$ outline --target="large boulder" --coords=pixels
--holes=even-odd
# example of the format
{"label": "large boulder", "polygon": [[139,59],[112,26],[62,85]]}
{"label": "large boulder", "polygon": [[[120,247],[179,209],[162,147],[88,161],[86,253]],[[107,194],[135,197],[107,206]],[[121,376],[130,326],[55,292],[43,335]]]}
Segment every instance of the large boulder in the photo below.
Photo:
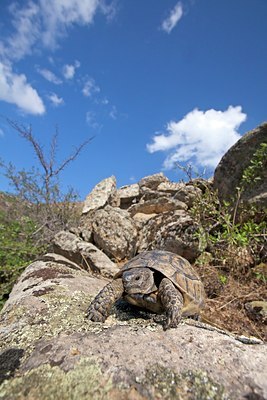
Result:
{"label": "large boulder", "polygon": [[93,234],[93,239],[98,248],[100,249],[110,257],[118,260],[122,260],[126,258],[131,258],[135,254],[137,238],[137,227],[127,211],[116,208],[107,205],[104,209],[100,209],[95,212],[92,220]]}
{"label": "large boulder", "polygon": [[116,196],[116,178],[113,176],[105,179],[98,183],[89,194],[86,198],[84,204],[83,211],[82,209],[82,214],[86,214],[90,212],[103,207],[107,204],[111,204],[118,205],[118,200]]}
{"label": "large boulder", "polygon": [[109,259],[109,257],[100,250],[93,244],[84,241],[71,232],[61,231],[56,234],[53,243],[53,250],[56,254],[60,254],[79,265],[84,269],[92,273],[98,273],[104,276],[109,277],[113,277],[117,273],[119,269],[117,265]]}
{"label": "large boulder", "polygon": [[163,331],[161,320],[154,320],[151,314],[139,311],[122,303],[114,306],[111,315],[105,323],[94,323],[85,318],[87,307],[91,300],[108,281],[91,276],[85,271],[78,268],[71,262],[61,256],[54,255],[54,260],[39,260],[30,265],[21,275],[0,315],[0,400],[50,400],[77,400],[98,399],[125,400],[179,399],[188,400],[196,399],[207,400],[265,399],[267,395],[267,385],[266,344],[246,345],[222,333],[193,326],[189,323],[182,323],[175,329]]}
{"label": "large boulder", "polygon": [[196,224],[186,212],[182,210],[178,210],[167,213],[158,215],[150,219],[143,226],[139,233],[138,252],[155,249],[160,249],[173,252],[187,259],[193,263],[200,254],[200,248],[199,241],[196,236],[196,233],[198,228]]}
{"label": "large boulder", "polygon": [[241,139],[228,150],[221,160],[214,173],[214,187],[218,190],[218,194],[221,201],[225,200],[229,200],[237,194],[237,187],[241,188],[243,186],[242,199],[244,201],[262,207],[267,207],[267,148],[264,162],[260,167],[260,179],[252,179],[250,183],[244,185],[242,183],[242,176],[247,167],[251,166],[251,161],[256,152],[260,149],[260,145],[263,143],[267,145],[267,123],[264,123],[255,129],[243,135]]}

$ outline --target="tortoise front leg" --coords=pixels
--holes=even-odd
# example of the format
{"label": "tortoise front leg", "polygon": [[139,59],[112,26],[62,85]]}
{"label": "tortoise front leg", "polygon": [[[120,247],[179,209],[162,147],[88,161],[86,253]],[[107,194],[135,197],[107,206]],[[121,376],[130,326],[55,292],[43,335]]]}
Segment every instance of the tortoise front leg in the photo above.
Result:
{"label": "tortoise front leg", "polygon": [[87,318],[95,322],[104,322],[109,315],[110,314],[110,310],[112,306],[122,295],[124,290],[123,285],[122,279],[116,279],[111,282],[104,287],[95,298],[90,305],[87,311]]}
{"label": "tortoise front leg", "polygon": [[168,278],[163,278],[159,286],[159,296],[162,303],[164,309],[167,315],[167,319],[164,325],[164,329],[172,328],[177,327],[181,319],[181,311],[183,307],[184,300],[182,295],[180,292]]}

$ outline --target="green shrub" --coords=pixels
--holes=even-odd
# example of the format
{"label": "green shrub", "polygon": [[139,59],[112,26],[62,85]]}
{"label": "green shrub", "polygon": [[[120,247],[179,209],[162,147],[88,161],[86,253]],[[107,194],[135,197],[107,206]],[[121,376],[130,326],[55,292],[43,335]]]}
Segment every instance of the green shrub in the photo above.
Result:
{"label": "green shrub", "polygon": [[36,223],[28,217],[22,217],[19,219],[10,219],[10,215],[0,210],[0,307],[1,309],[7,298],[16,280],[26,266],[45,250],[45,245],[36,245],[33,235],[36,230]]}

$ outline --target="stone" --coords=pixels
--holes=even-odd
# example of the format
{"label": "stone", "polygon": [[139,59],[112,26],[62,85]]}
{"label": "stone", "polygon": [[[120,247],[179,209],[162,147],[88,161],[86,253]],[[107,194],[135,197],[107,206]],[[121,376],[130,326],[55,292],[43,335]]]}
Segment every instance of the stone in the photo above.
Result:
{"label": "stone", "polygon": [[163,197],[168,198],[172,197],[170,193],[162,191],[154,190],[150,189],[146,187],[142,187],[141,192],[141,196],[140,203],[146,202],[147,201],[156,199],[160,197]]}
{"label": "stone", "polygon": [[137,202],[140,196],[140,192],[139,185],[137,184],[133,184],[131,185],[127,185],[122,187],[117,190],[117,195],[120,201],[120,208],[124,208],[123,209],[127,208],[134,203]]}
{"label": "stone", "polygon": [[107,205],[104,209],[99,209],[94,213],[92,226],[93,228],[93,239],[98,248],[99,248],[110,257],[118,260],[122,260],[126,258],[131,258],[135,254],[137,238],[137,227],[127,211],[116,208]]}
{"label": "stone", "polygon": [[197,187],[192,185],[188,185],[184,183],[178,182],[180,183],[170,182],[163,182],[158,186],[157,190],[163,192],[170,193],[173,197],[173,198],[185,203],[188,207],[192,206],[194,201],[197,197],[202,195],[202,190]]}
{"label": "stone", "polygon": [[173,252],[185,258],[190,262],[194,262],[199,255],[200,255],[199,242],[195,235],[198,227],[189,215],[183,210],[178,210],[167,213],[158,215],[147,222],[139,232],[138,252],[155,249],[160,249]]}
{"label": "stone", "polygon": [[136,226],[140,229],[142,228],[144,224],[146,224],[149,220],[157,215],[158,214],[147,214],[138,212],[132,217],[135,222]]}
{"label": "stone", "polygon": [[248,302],[245,304],[245,308],[246,312],[250,319],[258,321],[260,321],[263,323],[267,324],[267,301],[260,300],[262,301],[254,301]]}
{"label": "stone", "polygon": [[147,176],[141,179],[138,184],[141,189],[146,188],[153,189],[151,190],[155,190],[157,189],[159,184],[163,182],[168,182],[169,180],[162,172],[153,175]]}
{"label": "stone", "polygon": [[186,210],[188,206],[184,203],[175,199],[173,199],[165,197],[161,197],[159,198],[158,198],[141,203],[142,202],[132,205],[128,210],[128,211],[132,217],[133,216],[137,213],[148,214],[159,214],[171,211],[178,210]]}
{"label": "stone", "polygon": [[267,385],[266,344],[246,345],[221,332],[193,326],[185,321],[177,328],[164,332],[161,323],[152,319],[152,315],[137,310],[129,305],[126,314],[122,305],[116,305],[111,315],[104,324],[88,321],[85,317],[88,304],[108,281],[90,276],[85,270],[75,269],[63,256],[54,261],[39,260],[27,267],[14,287],[9,299],[0,314],[0,399],[10,400],[47,399],[61,400],[70,398],[70,392],[72,400],[103,399],[119,400],[128,399],[144,400],[180,398],[186,400],[199,399],[203,400],[248,399],[264,399],[267,395]]}
{"label": "stone", "polygon": [[81,239],[72,233],[66,231],[62,231],[55,235],[53,243],[53,251],[57,254],[63,255],[63,256],[79,265],[82,268],[92,273],[98,273],[103,276],[111,278],[117,273],[119,269],[116,264],[111,261],[104,253],[91,243],[86,242]]}
{"label": "stone", "polygon": [[86,214],[97,209],[102,208],[107,204],[116,204],[116,178],[113,176],[105,179],[96,185],[90,193],[86,198],[82,212],[82,214]]}
{"label": "stone", "polygon": [[202,193],[204,193],[208,190],[213,190],[214,182],[214,178],[212,177],[206,179],[199,177],[191,179],[188,183],[187,181],[186,185],[194,186],[200,189]]}
{"label": "stone", "polygon": [[[255,129],[246,133],[232,146],[222,158],[215,171],[214,176],[214,186],[218,191],[220,201],[226,200],[228,201],[237,195],[237,188],[242,186],[241,183],[243,173],[245,169],[251,165],[251,159],[262,143],[267,144],[267,123],[264,123]],[[259,181],[253,179],[251,183],[244,186],[241,198],[244,202],[258,206],[262,208],[267,208],[267,153],[265,160],[261,168]]]}

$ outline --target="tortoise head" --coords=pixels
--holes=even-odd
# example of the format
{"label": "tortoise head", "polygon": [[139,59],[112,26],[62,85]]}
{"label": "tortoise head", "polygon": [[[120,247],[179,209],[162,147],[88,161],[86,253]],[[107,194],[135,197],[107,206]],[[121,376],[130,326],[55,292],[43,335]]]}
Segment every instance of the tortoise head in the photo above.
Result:
{"label": "tortoise head", "polygon": [[134,294],[138,293],[147,294],[157,290],[154,280],[153,271],[148,268],[132,268],[134,269],[127,270],[123,273],[122,278],[125,292],[129,294]]}

